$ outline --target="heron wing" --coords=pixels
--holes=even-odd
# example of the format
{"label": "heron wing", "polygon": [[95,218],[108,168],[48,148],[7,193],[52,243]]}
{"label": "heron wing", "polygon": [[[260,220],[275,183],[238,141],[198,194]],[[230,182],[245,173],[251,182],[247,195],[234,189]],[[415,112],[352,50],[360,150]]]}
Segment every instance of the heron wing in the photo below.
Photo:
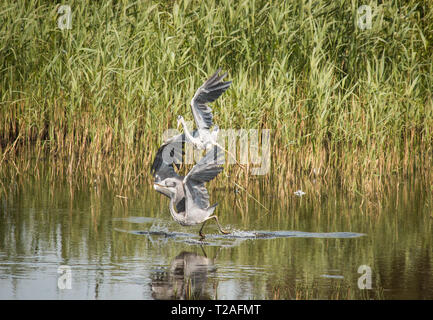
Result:
{"label": "heron wing", "polygon": [[185,212],[185,197],[183,197],[176,205],[176,210],[178,213]]}
{"label": "heron wing", "polygon": [[185,201],[185,211],[187,215],[193,208],[199,208],[204,210],[208,208],[210,204],[209,199],[209,195],[205,186],[204,183],[189,183],[185,185],[185,190],[186,194]]}
{"label": "heron wing", "polygon": [[184,183],[190,180],[200,182],[208,182],[215,178],[223,169],[224,157],[224,153],[222,149],[217,146],[212,146],[214,147],[207,152],[204,157],[197,162],[186,176],[184,179]]}
{"label": "heron wing", "polygon": [[222,164],[224,161],[224,154],[220,147],[215,146],[212,150],[208,151],[204,157],[195,165],[183,180],[186,194],[186,206],[187,212],[193,207],[198,207],[202,209],[207,209],[209,206],[209,196],[204,183],[213,180],[223,169]]}
{"label": "heron wing", "polygon": [[178,167],[182,160],[183,152],[185,141],[185,134],[180,134],[173,137],[168,140],[158,149],[151,167],[151,172],[154,178],[160,181],[166,179],[166,178],[179,177],[177,173],[175,172],[173,164],[174,164]]}
{"label": "heron wing", "polygon": [[218,75],[222,68],[219,68],[196,92],[191,102],[191,108],[196,124],[197,128],[202,129],[210,129],[213,123],[212,109],[206,104],[214,101],[224,93],[229,87],[232,81],[222,82],[223,78],[228,74],[226,73],[220,76]]}

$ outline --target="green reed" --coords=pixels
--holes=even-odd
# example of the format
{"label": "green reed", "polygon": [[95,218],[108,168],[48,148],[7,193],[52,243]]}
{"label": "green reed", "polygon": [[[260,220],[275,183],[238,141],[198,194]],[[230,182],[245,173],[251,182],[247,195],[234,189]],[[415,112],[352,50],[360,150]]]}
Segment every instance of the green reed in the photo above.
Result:
{"label": "green reed", "polygon": [[[34,162],[49,161],[56,175],[76,178],[79,171],[90,180],[104,178],[117,189],[150,180],[149,167],[166,129],[176,127],[176,115],[183,114],[187,120],[193,120],[188,104],[197,87],[220,66],[228,72],[233,85],[213,106],[215,122],[222,128],[271,129],[271,173],[257,179],[260,184],[277,188],[283,197],[313,179],[319,184],[342,186],[354,194],[371,194],[384,188],[383,184],[390,176],[405,177],[417,174],[426,181],[431,177],[433,112],[431,89],[433,85],[433,10],[428,1],[387,1],[379,5],[370,0],[373,12],[371,29],[362,30],[357,27],[359,1],[333,1],[216,1],[204,2],[187,0],[166,2],[144,1],[68,2],[72,9],[72,30],[59,30],[57,6],[48,1],[17,1],[5,0],[0,5],[0,171],[13,175],[34,171]],[[254,177],[233,165],[226,171],[246,187]]]}

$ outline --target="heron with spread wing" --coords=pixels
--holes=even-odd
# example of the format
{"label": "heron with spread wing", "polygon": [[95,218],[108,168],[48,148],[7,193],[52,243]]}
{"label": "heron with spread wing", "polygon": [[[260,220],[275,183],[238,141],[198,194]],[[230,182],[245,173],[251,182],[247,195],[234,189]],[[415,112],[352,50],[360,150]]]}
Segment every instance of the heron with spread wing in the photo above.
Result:
{"label": "heron with spread wing", "polygon": [[[165,141],[158,151],[151,171],[155,174],[155,170],[156,166],[161,164],[164,158],[165,165],[164,170],[173,170],[173,166],[169,167],[173,162],[177,164],[181,163],[182,159],[182,151],[186,142],[192,143],[195,148],[201,150],[209,150],[212,146],[217,145],[217,139],[219,128],[215,124],[212,132],[209,131],[213,124],[213,120],[212,109],[206,104],[214,101],[226,91],[230,85],[231,81],[223,82],[221,81],[228,74],[226,73],[219,77],[220,67],[196,92],[191,102],[191,109],[198,129],[190,132],[183,117],[179,115],[177,123],[178,127],[182,124],[185,133],[176,135]],[[222,148],[219,144],[218,147]]]}
{"label": "heron with spread wing", "polygon": [[[219,130],[218,125],[214,124],[212,110],[208,105],[209,103],[213,102],[221,96],[231,85],[232,81],[221,81],[226,77],[227,73],[219,75],[221,68],[219,68],[202,86],[198,88],[191,102],[191,108],[197,129],[191,133],[187,127],[186,123],[183,117],[179,115],[177,119],[177,126],[183,125],[184,134],[183,138],[188,142],[192,143],[193,147],[199,150],[208,150],[214,146],[217,146],[232,157],[240,167],[245,168],[236,160],[236,156],[219,145],[217,141]],[[210,130],[213,125],[212,131]]]}
{"label": "heron with spread wing", "polygon": [[190,133],[183,117],[178,115],[178,128],[180,124],[182,124],[185,134],[187,140],[193,144],[195,148],[201,150],[205,149],[207,150],[217,144],[217,139],[219,128],[215,125],[211,133],[210,129],[213,125],[213,118],[212,109],[206,104],[213,102],[223,94],[229,87],[232,81],[223,82],[223,80],[228,73],[218,76],[221,69],[220,67],[196,92],[191,102],[191,108],[197,128],[197,132],[196,136]]}
{"label": "heron with spread wing", "polygon": [[156,157],[152,169],[155,177],[154,188],[161,193],[169,197],[170,199],[169,209],[173,219],[180,224],[184,226],[191,226],[203,223],[198,235],[204,238],[202,231],[207,221],[211,219],[215,219],[221,233],[226,234],[229,232],[223,230],[220,226],[217,215],[212,215],[215,210],[217,204],[210,206],[209,195],[204,184],[215,178],[223,169],[224,155],[222,150],[216,146],[208,150],[205,156],[198,162],[193,167],[185,177],[179,176],[174,170],[173,163],[166,163],[161,155]]}

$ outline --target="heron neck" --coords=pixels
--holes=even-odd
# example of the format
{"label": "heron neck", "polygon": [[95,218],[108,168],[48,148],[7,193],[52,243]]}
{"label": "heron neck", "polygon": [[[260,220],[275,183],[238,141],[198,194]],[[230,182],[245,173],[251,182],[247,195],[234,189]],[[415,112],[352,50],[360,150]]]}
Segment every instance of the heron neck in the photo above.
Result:
{"label": "heron neck", "polygon": [[181,122],[184,130],[185,136],[186,136],[188,140],[193,141],[193,139],[194,139],[192,135],[188,129],[186,124],[183,118],[182,117]]}
{"label": "heron neck", "polygon": [[175,202],[175,198],[173,195],[170,200],[169,207],[170,212],[172,216],[175,221],[180,222],[184,220],[184,215],[181,214],[177,212],[176,211],[174,207]]}

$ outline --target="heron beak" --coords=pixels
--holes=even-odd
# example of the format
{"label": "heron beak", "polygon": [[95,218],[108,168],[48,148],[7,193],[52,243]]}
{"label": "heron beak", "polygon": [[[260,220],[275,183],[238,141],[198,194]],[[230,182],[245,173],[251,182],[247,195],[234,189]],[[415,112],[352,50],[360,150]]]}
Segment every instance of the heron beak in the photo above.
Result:
{"label": "heron beak", "polygon": [[154,183],[154,185],[164,188],[166,188],[166,186],[158,183]]}

